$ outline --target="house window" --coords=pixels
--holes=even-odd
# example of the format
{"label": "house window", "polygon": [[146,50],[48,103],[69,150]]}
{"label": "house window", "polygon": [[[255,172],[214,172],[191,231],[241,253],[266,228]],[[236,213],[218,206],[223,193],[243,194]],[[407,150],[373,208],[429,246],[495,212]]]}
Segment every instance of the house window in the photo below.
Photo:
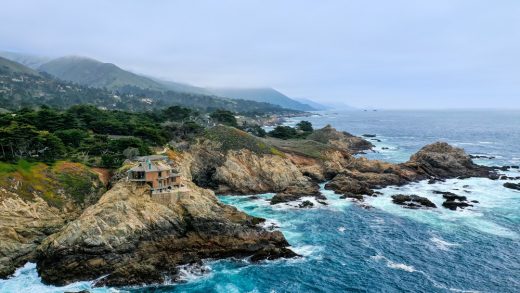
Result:
{"label": "house window", "polygon": [[158,172],[158,177],[162,177],[162,172]]}

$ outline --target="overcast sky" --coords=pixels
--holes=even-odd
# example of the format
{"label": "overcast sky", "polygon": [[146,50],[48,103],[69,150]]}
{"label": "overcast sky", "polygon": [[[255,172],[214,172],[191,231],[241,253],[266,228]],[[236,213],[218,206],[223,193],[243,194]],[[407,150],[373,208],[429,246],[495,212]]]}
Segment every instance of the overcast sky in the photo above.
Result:
{"label": "overcast sky", "polygon": [[323,102],[341,102],[360,107],[395,108],[458,108],[467,107],[520,108],[520,0],[433,0],[429,1],[373,0],[356,1],[338,0],[303,1],[265,0],[252,1],[198,0],[174,1],[10,1],[0,0],[0,49],[48,56],[83,55],[115,64],[132,71],[201,86],[273,87],[292,97],[304,97]]}

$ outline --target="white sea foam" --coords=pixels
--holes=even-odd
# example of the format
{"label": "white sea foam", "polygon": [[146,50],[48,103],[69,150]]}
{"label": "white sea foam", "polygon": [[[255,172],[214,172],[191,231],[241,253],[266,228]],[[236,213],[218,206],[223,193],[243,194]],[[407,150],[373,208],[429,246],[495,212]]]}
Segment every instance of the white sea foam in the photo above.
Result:
{"label": "white sea foam", "polygon": [[209,265],[203,264],[186,264],[188,265],[183,265],[178,267],[179,271],[178,276],[178,281],[185,282],[194,281],[200,279],[204,277],[208,277],[211,273],[211,268]]}
{"label": "white sea foam", "polygon": [[337,228],[338,232],[343,233],[346,231],[346,228],[342,226]]}
{"label": "white sea foam", "polygon": [[323,250],[323,247],[319,246],[307,245],[303,245],[299,246],[294,246],[290,248],[296,253],[305,257],[308,257],[312,255],[316,255]]}
{"label": "white sea foam", "polygon": [[0,293],[25,292],[52,293],[59,293],[71,291],[72,292],[86,290],[95,293],[104,293],[108,292],[113,293],[126,292],[128,291],[111,288],[92,288],[92,282],[78,282],[70,284],[66,286],[49,286],[42,283],[40,278],[37,273],[36,268],[36,264],[32,263],[28,263],[18,269],[12,277],[6,280],[0,280]]}
{"label": "white sea foam", "polygon": [[393,269],[397,269],[412,273],[416,271],[416,269],[412,266],[401,263],[394,262],[385,257],[385,256],[379,254],[377,255],[371,257],[371,258],[377,261],[383,260],[386,262],[386,266]]}
{"label": "white sea foam", "polygon": [[450,247],[456,247],[461,245],[457,243],[451,243],[442,239],[439,237],[433,236],[435,237],[430,238],[430,241],[433,242],[436,247],[441,250],[448,251],[450,250]]}
{"label": "white sea foam", "polygon": [[[520,238],[518,233],[496,223],[486,216],[490,212],[496,212],[514,218],[517,204],[520,199],[520,193],[508,190],[502,186],[503,181],[495,181],[483,178],[472,178],[463,180],[454,179],[429,185],[426,181],[419,182],[399,187],[389,187],[379,190],[384,194],[375,198],[367,198],[366,202],[372,206],[390,213],[410,218],[417,221],[434,225],[442,229],[452,230],[467,227],[477,230],[481,232],[507,238],[516,239]],[[392,203],[390,195],[398,193],[409,194],[415,194],[426,197],[437,205],[437,209],[421,209],[415,210],[402,208],[401,206]],[[443,195],[434,194],[433,190],[446,191],[450,191],[460,195],[468,196],[468,200],[475,200],[480,203],[471,203],[475,206],[461,210],[453,211],[441,207],[444,200]]]}

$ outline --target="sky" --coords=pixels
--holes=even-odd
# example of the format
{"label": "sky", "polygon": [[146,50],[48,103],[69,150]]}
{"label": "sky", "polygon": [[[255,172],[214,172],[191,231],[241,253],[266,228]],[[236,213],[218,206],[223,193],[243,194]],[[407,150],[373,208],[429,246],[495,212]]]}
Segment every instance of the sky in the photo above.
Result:
{"label": "sky", "polygon": [[96,1],[0,0],[0,50],[56,57],[67,55],[81,55],[116,64],[124,69],[169,80],[211,87],[272,87],[291,97],[307,98],[324,103],[342,103],[358,107],[402,109],[435,108],[520,108],[520,0],[485,1],[481,0],[366,0],[362,1],[338,0],[276,0]]}

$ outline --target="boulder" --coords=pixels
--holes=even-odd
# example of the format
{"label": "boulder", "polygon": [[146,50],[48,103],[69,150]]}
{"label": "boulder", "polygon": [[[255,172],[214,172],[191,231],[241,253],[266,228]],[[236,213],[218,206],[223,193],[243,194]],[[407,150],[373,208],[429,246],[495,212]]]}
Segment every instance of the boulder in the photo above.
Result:
{"label": "boulder", "polygon": [[506,182],[508,183],[504,183],[503,186],[510,189],[519,190],[520,192],[520,184],[518,183]]}
{"label": "boulder", "polygon": [[434,194],[439,194],[443,195],[443,199],[444,198],[447,200],[452,201],[456,200],[461,201],[467,201],[467,197],[465,196],[460,196],[454,193],[450,192],[437,191],[433,191]]}
{"label": "boulder", "polygon": [[443,202],[442,206],[451,210],[455,210],[458,208],[462,209],[466,207],[473,206],[465,201],[446,200],[446,201]]}
{"label": "boulder", "polygon": [[425,207],[426,208],[436,208],[436,205],[428,199],[428,198],[415,195],[396,194],[391,196],[393,203],[400,205],[402,205],[408,208],[412,208],[413,209]]}
{"label": "boulder", "polygon": [[488,177],[492,173],[491,168],[474,164],[469,155],[466,154],[463,149],[454,147],[444,142],[438,142],[424,147],[410,158],[410,160],[403,165],[416,169],[419,172],[435,178],[455,178],[460,177],[464,178],[471,177]]}

